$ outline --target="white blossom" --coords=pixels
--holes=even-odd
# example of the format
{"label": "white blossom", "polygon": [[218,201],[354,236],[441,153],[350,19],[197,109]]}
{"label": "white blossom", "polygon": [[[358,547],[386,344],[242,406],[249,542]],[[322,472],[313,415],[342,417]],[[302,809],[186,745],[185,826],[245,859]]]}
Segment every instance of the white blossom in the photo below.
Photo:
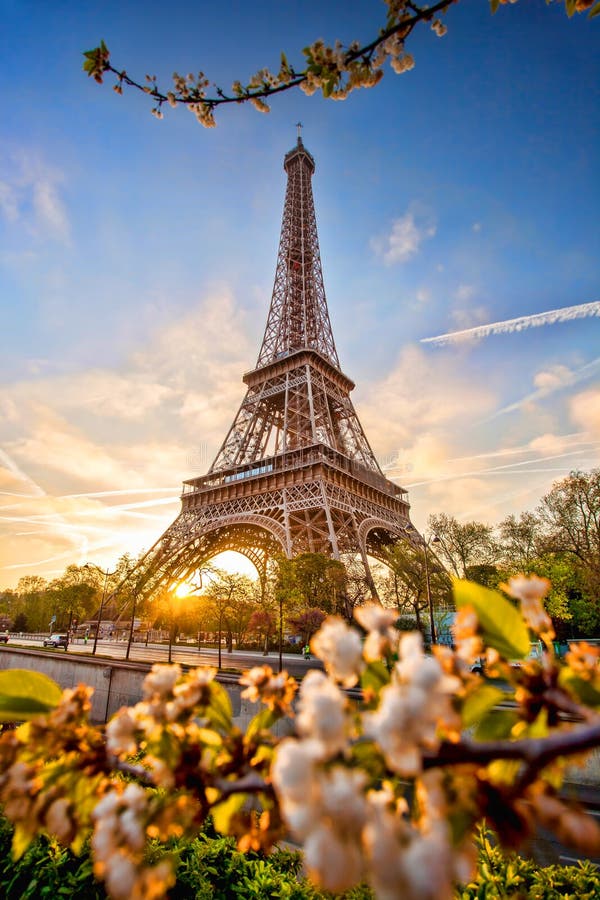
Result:
{"label": "white blossom", "polygon": [[168,697],[172,692],[175,685],[181,674],[181,667],[176,664],[171,665],[155,664],[152,668],[151,672],[145,678],[143,684],[143,693],[145,698],[149,699],[157,694],[162,698]]}
{"label": "white blossom", "polygon": [[344,891],[360,881],[363,873],[363,861],[360,846],[354,842],[342,840],[332,827],[320,823],[306,838],[303,849],[304,862],[312,878],[326,890],[334,892]]}
{"label": "white blossom", "polygon": [[554,628],[550,618],[544,609],[542,600],[549,592],[551,585],[548,579],[533,575],[531,576],[520,575],[509,579],[507,584],[500,585],[508,594],[521,601],[521,609],[523,617],[532,630],[538,634],[545,634],[550,638],[554,637]]}
{"label": "white blossom", "polygon": [[362,645],[360,637],[357,631],[349,627],[341,618],[333,616],[327,618],[319,630],[313,637],[311,643],[311,648],[315,655],[323,660],[327,672],[345,687],[351,687],[357,683],[362,666]]}
{"label": "white blossom", "polygon": [[129,708],[124,707],[113,717],[106,727],[106,737],[107,749],[114,754],[123,756],[132,755],[137,752],[137,743],[135,739],[135,734],[137,727],[137,723],[133,711]]}
{"label": "white blossom", "polygon": [[346,747],[349,724],[347,714],[347,699],[333,682],[323,673],[317,670],[310,670],[304,678],[300,689],[296,727],[301,737],[312,738],[321,758],[331,758]]}
{"label": "white blossom", "polygon": [[394,625],[398,615],[392,610],[384,608],[380,603],[369,603],[354,609],[354,616],[360,625],[368,632],[363,649],[363,656],[368,661],[376,660],[395,649],[398,641],[399,634]]}

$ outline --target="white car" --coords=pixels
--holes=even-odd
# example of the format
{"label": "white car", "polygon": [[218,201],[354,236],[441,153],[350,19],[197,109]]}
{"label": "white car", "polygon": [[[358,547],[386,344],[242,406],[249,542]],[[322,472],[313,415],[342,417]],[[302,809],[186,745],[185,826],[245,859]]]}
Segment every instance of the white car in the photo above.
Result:
{"label": "white car", "polygon": [[69,641],[68,634],[52,634],[43,640],[43,646],[45,647],[49,646],[54,648],[63,647],[66,652],[68,645]]}

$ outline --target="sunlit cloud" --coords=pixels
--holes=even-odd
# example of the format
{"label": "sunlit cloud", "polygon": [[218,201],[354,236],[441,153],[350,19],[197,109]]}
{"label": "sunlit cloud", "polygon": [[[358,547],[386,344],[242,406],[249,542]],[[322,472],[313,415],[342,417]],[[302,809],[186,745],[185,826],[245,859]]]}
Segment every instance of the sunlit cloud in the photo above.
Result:
{"label": "sunlit cloud", "polygon": [[443,345],[455,342],[484,338],[496,334],[504,334],[517,332],[536,327],[540,327],[584,318],[600,316],[600,300],[588,303],[581,304],[540,313],[473,327],[447,333],[433,337],[422,338],[420,343],[427,343]]}
{"label": "sunlit cloud", "polygon": [[372,238],[370,244],[376,255],[381,258],[386,265],[405,263],[417,254],[423,241],[433,237],[436,232],[436,226],[431,215],[414,204],[404,215],[394,220],[389,232]]}
{"label": "sunlit cloud", "polygon": [[93,368],[66,375],[43,371],[2,386],[0,402],[5,448],[0,454],[0,530],[2,534],[0,565],[6,572],[0,586],[26,569],[43,575],[57,562],[82,562],[92,552],[108,565],[125,551],[136,553],[151,546],[180,511],[180,482],[208,469],[243,396],[242,373],[252,366],[256,352],[243,311],[227,288],[218,288],[185,314],[163,327],[142,347],[136,348],[118,369]]}
{"label": "sunlit cloud", "polygon": [[596,438],[600,440],[600,387],[593,387],[570,398],[570,414],[573,421],[577,424],[587,429]]}

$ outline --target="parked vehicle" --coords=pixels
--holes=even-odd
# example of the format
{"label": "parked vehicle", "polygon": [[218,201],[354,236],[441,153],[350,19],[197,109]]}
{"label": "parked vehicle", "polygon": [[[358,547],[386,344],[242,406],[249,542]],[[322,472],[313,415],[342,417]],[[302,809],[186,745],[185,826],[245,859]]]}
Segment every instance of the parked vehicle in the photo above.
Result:
{"label": "parked vehicle", "polygon": [[[543,646],[540,640],[539,641],[531,642],[529,653],[525,659],[525,661],[532,660],[541,660],[543,653]],[[480,657],[471,665],[471,672],[477,674],[483,674],[485,663],[485,659]],[[509,660],[511,667],[516,669],[521,667],[523,662],[522,660]]]}
{"label": "parked vehicle", "polygon": [[45,647],[49,646],[54,648],[63,647],[66,651],[68,646],[69,640],[68,634],[52,634],[43,640],[43,646]]}
{"label": "parked vehicle", "polygon": [[5,632],[0,632],[0,642],[7,643],[8,643],[9,639],[9,635],[8,631],[3,631]]}

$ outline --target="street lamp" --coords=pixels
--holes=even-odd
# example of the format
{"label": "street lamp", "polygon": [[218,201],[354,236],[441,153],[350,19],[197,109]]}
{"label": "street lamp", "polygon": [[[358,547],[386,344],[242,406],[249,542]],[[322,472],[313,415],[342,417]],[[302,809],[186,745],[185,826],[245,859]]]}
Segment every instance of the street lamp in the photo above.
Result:
{"label": "street lamp", "polygon": [[431,645],[437,643],[433,606],[431,590],[430,574],[428,553],[430,544],[439,543],[440,541],[439,537],[434,534],[427,540],[417,532],[412,524],[407,527],[407,531],[418,535],[418,543],[423,548],[425,569],[427,602],[428,607],[431,637]]}
{"label": "street lamp", "polygon": [[90,569],[92,568],[104,575],[104,583],[101,603],[99,611],[92,652],[92,656],[96,654],[97,645],[102,617],[107,591],[108,578],[114,576],[118,570],[111,572],[102,570],[99,566],[87,562],[82,568]]}
{"label": "street lamp", "polygon": [[279,665],[278,672],[281,673],[283,666],[283,594],[284,593],[280,592],[279,597],[279,642],[278,640],[279,648]]}
{"label": "street lamp", "polygon": [[133,600],[132,613],[129,632],[128,641],[125,657],[126,660],[129,660],[131,647],[133,639],[134,626],[137,601],[138,594],[137,591],[137,583],[134,589]]}
{"label": "street lamp", "polygon": [[175,626],[175,612],[174,607],[176,604],[178,611],[182,600],[190,595],[189,585],[184,582],[176,586],[172,591],[172,595],[171,614],[169,626],[169,644],[168,661],[170,665],[172,661],[172,643]]}
{"label": "street lamp", "polygon": [[436,635],[431,592],[430,575],[428,559],[428,551],[430,543],[435,543],[439,542],[439,538],[435,535],[428,541],[424,539],[422,544],[424,552],[427,597],[430,623],[431,639],[431,643],[432,645],[436,643]]}

